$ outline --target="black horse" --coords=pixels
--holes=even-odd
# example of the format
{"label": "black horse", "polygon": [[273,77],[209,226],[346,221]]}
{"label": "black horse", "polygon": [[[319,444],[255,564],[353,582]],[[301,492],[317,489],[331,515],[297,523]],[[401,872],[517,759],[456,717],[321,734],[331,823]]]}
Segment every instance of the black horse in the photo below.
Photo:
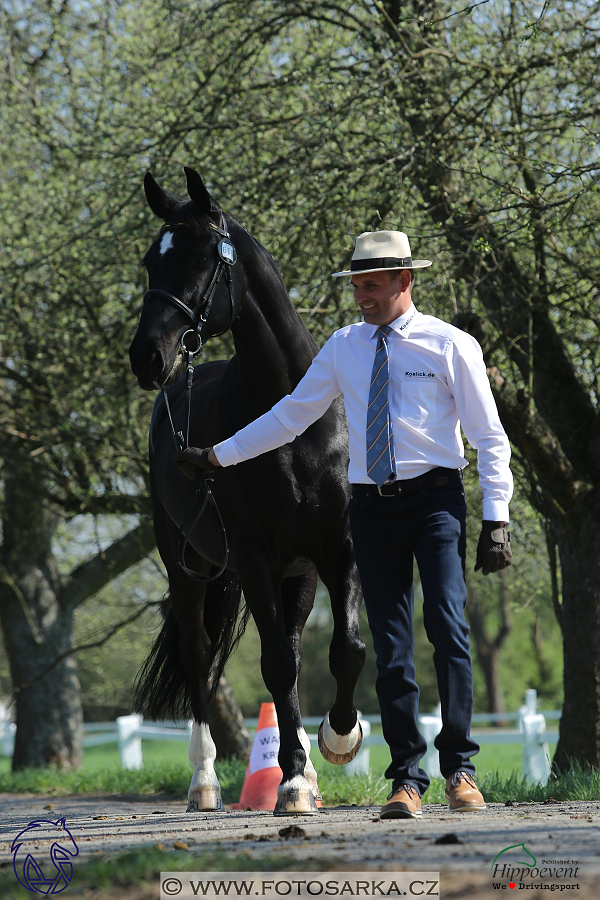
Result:
{"label": "black horse", "polygon": [[[163,627],[139,676],[136,691],[136,707],[153,718],[194,716],[194,727],[189,754],[194,769],[187,810],[221,809],[220,787],[214,770],[215,747],[208,726],[207,701],[246,621],[240,616],[241,591],[260,633],[262,677],[275,702],[280,732],[279,763],[283,773],[275,814],[314,813],[319,795],[315,771],[309,759],[310,744],[302,726],[297,690],[302,632],[314,601],[318,572],[330,594],[334,623],[329,662],[337,687],[336,699],[321,727],[319,744],[324,757],[341,765],[355,756],[362,737],[353,700],[355,684],[364,662],[364,645],[359,635],[358,618],[361,594],[348,525],[347,438],[343,406],[337,400],[325,415],[292,443],[253,460],[216,471],[212,488],[230,548],[226,571],[209,585],[189,577],[179,565],[175,549],[179,524],[191,507],[195,487],[173,464],[174,438],[163,394],[154,405],[150,435],[150,474],[157,545],[169,577],[169,602]],[[143,184],[151,210],[166,223],[144,259],[150,286],[130,352],[131,366],[143,390],[166,388],[175,430],[186,431],[187,412],[184,335],[190,328],[191,310],[204,311],[206,322],[199,321],[202,341],[231,327],[236,353],[232,360],[198,365],[193,372],[189,442],[194,447],[212,446],[259,416],[296,386],[317,352],[316,344],[297,316],[272,257],[233,218],[223,212],[194,170],[185,168],[190,201],[166,193],[148,173]],[[223,559],[223,538],[213,503],[209,503],[186,548],[185,565],[205,575],[216,574]],[[219,244],[227,232],[238,256],[236,264],[220,263]],[[210,304],[208,294],[220,267],[224,272]]]}

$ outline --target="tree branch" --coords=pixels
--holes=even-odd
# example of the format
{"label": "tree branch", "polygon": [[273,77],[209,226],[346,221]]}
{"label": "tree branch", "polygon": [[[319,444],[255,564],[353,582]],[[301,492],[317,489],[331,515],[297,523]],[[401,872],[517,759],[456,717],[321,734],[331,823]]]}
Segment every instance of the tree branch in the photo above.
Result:
{"label": "tree branch", "polygon": [[[593,489],[593,485],[589,482],[578,478],[558,439],[542,416],[536,410],[531,409],[525,393],[517,388],[512,383],[502,379],[497,370],[492,370],[492,388],[502,423],[510,437],[531,465],[536,474],[543,491],[557,503],[561,512],[567,511]],[[535,505],[535,495],[530,499]]]}
{"label": "tree branch", "polygon": [[138,525],[127,534],[113,543],[107,550],[99,553],[91,559],[78,566],[65,581],[57,596],[59,605],[74,608],[78,606],[127,569],[150,553],[156,544],[152,520],[144,517]]}
{"label": "tree branch", "polygon": [[140,495],[132,495],[115,492],[108,492],[102,495],[94,496],[81,500],[77,498],[69,499],[61,503],[61,508],[73,514],[109,515],[113,514],[120,515],[137,514],[145,516],[151,516],[152,508],[150,497],[146,494]]}
{"label": "tree branch", "polygon": [[85,643],[69,649],[58,656],[29,682],[19,685],[14,685],[13,690],[15,694],[22,693],[41,680],[60,664],[64,659],[73,654],[79,652],[100,647],[107,643],[119,630],[137,619],[149,608],[153,606],[159,605],[160,601],[152,601],[147,603],[130,616],[114,625],[102,638],[96,641]]}

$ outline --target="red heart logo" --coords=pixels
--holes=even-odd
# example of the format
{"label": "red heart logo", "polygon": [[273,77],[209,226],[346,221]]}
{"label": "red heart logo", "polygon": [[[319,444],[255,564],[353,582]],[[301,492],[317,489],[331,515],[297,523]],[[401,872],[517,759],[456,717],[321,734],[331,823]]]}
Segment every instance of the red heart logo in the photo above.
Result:
{"label": "red heart logo", "polygon": [[509,887],[512,889],[514,889],[516,885],[516,883],[509,883]]}

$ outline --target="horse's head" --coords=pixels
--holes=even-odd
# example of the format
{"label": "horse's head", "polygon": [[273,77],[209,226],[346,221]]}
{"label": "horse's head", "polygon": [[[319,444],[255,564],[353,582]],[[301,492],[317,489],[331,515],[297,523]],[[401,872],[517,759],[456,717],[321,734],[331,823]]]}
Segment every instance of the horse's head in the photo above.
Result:
{"label": "horse's head", "polygon": [[227,235],[228,231],[220,205],[211,197],[198,173],[185,167],[190,200],[181,200],[162,189],[149,172],[145,177],[144,186],[148,203],[153,212],[165,222],[143,261],[148,273],[149,284],[138,329],[129,351],[132,369],[143,389],[154,390],[175,382],[181,376],[185,363],[183,346],[195,352],[207,338],[228,330],[237,312],[240,295],[233,285],[236,252]]}

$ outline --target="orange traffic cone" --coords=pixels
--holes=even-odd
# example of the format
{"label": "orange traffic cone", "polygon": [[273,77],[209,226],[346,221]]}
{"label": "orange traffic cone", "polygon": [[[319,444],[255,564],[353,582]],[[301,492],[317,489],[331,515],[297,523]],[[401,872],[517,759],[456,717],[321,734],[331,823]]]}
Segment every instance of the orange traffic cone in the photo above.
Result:
{"label": "orange traffic cone", "polygon": [[282,778],[282,771],[278,764],[278,756],[280,739],[275,704],[271,702],[261,704],[256,732],[241,794],[239,803],[232,804],[233,809],[273,810],[277,800],[277,790]]}

